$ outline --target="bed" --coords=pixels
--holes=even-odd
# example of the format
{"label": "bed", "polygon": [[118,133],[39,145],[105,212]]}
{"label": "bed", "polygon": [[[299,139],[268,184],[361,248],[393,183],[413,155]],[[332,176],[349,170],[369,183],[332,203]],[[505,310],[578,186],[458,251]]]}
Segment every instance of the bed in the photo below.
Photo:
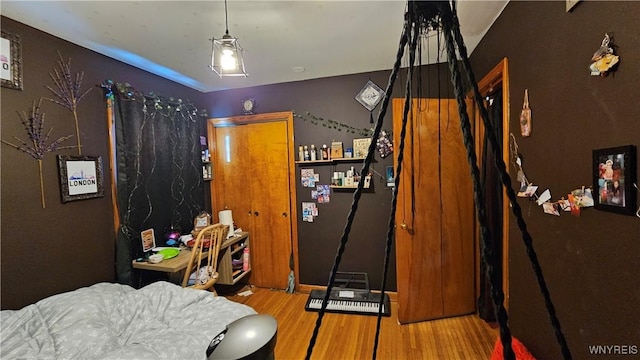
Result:
{"label": "bed", "polygon": [[3,310],[0,314],[1,337],[0,348],[0,358],[7,359],[206,359],[206,350],[212,339],[233,321],[256,312],[248,306],[231,301],[207,291],[184,288],[168,282],[161,281],[153,283],[137,290],[129,286],[110,283],[102,283],[49,297],[19,310]]}

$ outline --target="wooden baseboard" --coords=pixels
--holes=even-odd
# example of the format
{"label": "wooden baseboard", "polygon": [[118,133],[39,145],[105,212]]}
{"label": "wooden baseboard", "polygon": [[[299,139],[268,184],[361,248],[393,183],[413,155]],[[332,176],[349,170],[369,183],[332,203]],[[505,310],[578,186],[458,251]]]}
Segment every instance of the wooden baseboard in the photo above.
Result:
{"label": "wooden baseboard", "polygon": [[[307,294],[311,292],[311,290],[326,290],[326,286],[313,285],[303,284],[299,284],[297,291],[301,293],[305,293]],[[397,292],[393,292],[385,291],[385,295],[386,294],[389,296],[389,300],[393,302],[397,302]],[[372,290],[372,292],[376,293],[380,293],[380,291],[376,290]]]}

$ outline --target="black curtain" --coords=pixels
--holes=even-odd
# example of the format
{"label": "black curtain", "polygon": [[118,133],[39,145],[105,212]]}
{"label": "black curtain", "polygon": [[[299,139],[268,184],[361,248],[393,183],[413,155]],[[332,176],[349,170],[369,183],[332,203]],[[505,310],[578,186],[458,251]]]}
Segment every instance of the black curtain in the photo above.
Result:
{"label": "black curtain", "polygon": [[193,228],[193,220],[204,208],[204,189],[202,175],[199,116],[196,108],[187,102],[138,92],[127,84],[115,84],[108,82],[106,87],[107,100],[112,105],[116,173],[118,210],[120,222],[116,243],[116,269],[118,282],[131,285],[140,284],[140,279],[132,270],[131,261],[143,255],[140,231],[153,227],[157,246],[166,245],[165,234],[172,228],[188,234]]}
{"label": "black curtain", "polygon": [[[492,236],[492,252],[495,259],[487,259],[493,264],[494,275],[502,287],[502,197],[502,186],[494,162],[493,150],[485,134],[482,157],[481,183],[485,196],[485,208],[489,230]],[[479,317],[488,322],[496,322],[495,310],[490,293],[490,281],[485,264],[481,261],[480,276],[480,293],[477,301]],[[489,118],[499,145],[502,143],[502,113],[503,109],[502,98],[502,90],[498,91],[491,95],[488,106]],[[497,155],[501,156],[503,150],[498,148]]]}

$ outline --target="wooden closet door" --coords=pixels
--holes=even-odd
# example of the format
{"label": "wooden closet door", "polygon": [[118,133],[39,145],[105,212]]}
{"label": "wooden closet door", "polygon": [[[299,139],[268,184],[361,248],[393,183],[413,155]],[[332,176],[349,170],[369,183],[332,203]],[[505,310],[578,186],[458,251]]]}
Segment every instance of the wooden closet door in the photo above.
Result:
{"label": "wooden closet door", "polygon": [[[248,191],[249,185],[247,173],[250,160],[249,154],[248,133],[248,125],[240,125],[236,126],[215,127],[215,141],[216,147],[214,163],[215,167],[213,176],[216,184],[215,201],[218,211],[231,208],[235,225],[252,234],[252,215],[251,198]],[[219,221],[217,212],[213,218]]]}
{"label": "wooden closet door", "polygon": [[287,287],[289,271],[289,261],[291,250],[291,222],[289,176],[289,144],[287,134],[287,124],[284,120],[283,121],[249,124],[248,141],[250,145],[250,167],[244,177],[249,188],[245,187],[245,191],[250,190],[253,215],[253,232],[251,236],[252,282],[255,286],[282,289]]}
{"label": "wooden closet door", "polygon": [[[415,99],[407,126],[403,163],[396,215],[396,250],[398,305],[398,319],[401,324],[470,313],[474,311],[474,236],[473,203],[470,177],[457,114],[457,106],[454,100],[443,99],[439,104],[437,99]],[[399,150],[404,99],[393,99],[395,149]],[[395,157],[396,166],[398,153]]]}

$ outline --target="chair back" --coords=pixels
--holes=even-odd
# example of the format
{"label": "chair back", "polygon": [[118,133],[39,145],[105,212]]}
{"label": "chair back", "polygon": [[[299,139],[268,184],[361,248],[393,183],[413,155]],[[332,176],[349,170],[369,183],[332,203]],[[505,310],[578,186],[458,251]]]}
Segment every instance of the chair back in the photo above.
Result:
{"label": "chair back", "polygon": [[[196,237],[182,282],[182,287],[192,287],[198,289],[209,289],[215,293],[213,286],[216,282],[218,278],[218,274],[217,270],[219,253],[222,242],[225,241],[229,226],[218,223],[206,227],[201,230]],[[188,283],[192,273],[195,273],[195,282],[191,285]]]}

